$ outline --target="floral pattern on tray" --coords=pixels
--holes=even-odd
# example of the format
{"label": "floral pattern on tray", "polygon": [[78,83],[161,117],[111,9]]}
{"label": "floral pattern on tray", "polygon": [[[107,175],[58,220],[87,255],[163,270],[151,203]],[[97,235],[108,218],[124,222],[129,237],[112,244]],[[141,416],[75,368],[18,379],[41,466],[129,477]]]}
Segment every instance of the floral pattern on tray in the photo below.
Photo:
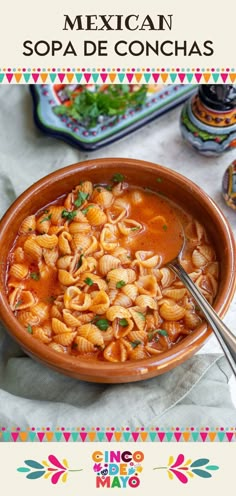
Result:
{"label": "floral pattern on tray", "polygon": [[61,84],[49,85],[43,84],[41,85],[34,85],[30,87],[34,105],[34,116],[36,124],[41,130],[56,138],[62,139],[71,144],[83,149],[90,151],[113,142],[136,130],[181,103],[197,90],[195,85],[97,85],[69,85]]}

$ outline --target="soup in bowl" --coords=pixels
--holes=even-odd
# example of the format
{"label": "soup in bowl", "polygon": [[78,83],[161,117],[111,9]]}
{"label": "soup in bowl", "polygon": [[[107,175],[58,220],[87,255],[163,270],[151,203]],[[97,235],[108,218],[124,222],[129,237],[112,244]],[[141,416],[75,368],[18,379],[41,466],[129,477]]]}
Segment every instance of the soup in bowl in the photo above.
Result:
{"label": "soup in bowl", "polygon": [[142,161],[119,159],[100,159],[77,164],[55,172],[29,188],[12,206],[3,219],[0,233],[4,243],[4,270],[2,274],[2,290],[1,313],[3,321],[13,336],[28,353],[59,371],[80,379],[101,382],[125,382],[145,379],[167,371],[188,358],[202,345],[210,332],[199,309],[186,289],[166,265],[181,249],[184,240],[184,246],[180,256],[181,263],[207,299],[222,316],[234,292],[235,281],[234,272],[235,260],[233,236],[227,222],[215,204],[193,183],[171,170]]}

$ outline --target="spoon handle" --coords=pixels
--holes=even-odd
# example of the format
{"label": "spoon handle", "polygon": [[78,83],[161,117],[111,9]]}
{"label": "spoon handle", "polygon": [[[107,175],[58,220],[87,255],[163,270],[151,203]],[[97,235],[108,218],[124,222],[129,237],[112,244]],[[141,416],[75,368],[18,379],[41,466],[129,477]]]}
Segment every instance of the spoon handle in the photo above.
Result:
{"label": "spoon handle", "polygon": [[208,302],[198,289],[181,265],[177,262],[172,262],[167,265],[174,271],[174,272],[184,284],[192,295],[200,308],[205,317],[207,321],[210,325],[216,336],[236,377],[236,338],[233,334],[222,321]]}

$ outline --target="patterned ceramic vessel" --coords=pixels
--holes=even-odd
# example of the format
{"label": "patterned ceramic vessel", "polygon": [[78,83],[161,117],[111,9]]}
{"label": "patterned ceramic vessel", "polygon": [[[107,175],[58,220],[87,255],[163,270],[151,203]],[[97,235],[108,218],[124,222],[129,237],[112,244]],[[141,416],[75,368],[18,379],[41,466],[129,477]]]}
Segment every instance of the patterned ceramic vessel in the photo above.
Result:
{"label": "patterned ceramic vessel", "polygon": [[133,132],[172,109],[179,104],[182,103],[194,93],[195,89],[195,85],[176,84],[168,85],[147,85],[148,89],[146,99],[142,105],[127,109],[124,114],[120,115],[115,121],[113,117],[107,117],[101,118],[99,123],[93,127],[87,128],[85,122],[76,120],[64,115],[56,115],[55,108],[59,105],[68,103],[68,91],[76,91],[87,88],[91,91],[96,91],[108,85],[97,85],[93,84],[85,85],[65,85],[67,84],[55,85],[37,84],[30,87],[33,100],[34,120],[39,129],[55,138],[63,140],[71,145],[78,147],[87,151],[92,151],[120,139]]}
{"label": "patterned ceramic vessel", "polygon": [[184,106],[181,114],[180,125],[183,138],[201,153],[208,156],[217,155],[236,147],[236,88],[232,85],[201,85],[197,93],[188,100]]}

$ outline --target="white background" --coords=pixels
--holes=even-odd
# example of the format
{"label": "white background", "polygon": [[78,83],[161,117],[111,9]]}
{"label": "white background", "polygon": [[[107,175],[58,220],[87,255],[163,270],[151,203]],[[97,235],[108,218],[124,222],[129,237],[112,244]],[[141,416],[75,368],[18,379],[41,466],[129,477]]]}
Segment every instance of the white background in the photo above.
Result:
{"label": "white background", "polygon": [[[138,4],[137,0],[121,0],[114,2],[107,0],[79,2],[72,0],[68,2],[51,2],[47,0],[41,0],[35,3],[30,0],[23,0],[14,3],[14,8],[11,2],[5,2],[1,15],[0,46],[0,67],[16,68],[29,67],[53,67],[57,68],[70,67],[80,68],[85,67],[119,67],[123,68],[134,67],[166,68],[179,67],[190,68],[194,67],[205,68],[212,67],[216,68],[235,67],[235,18],[233,14],[235,6],[235,0],[225,0],[223,4],[219,4],[212,0],[198,0],[198,2],[167,0],[159,3],[153,0],[147,0]],[[152,16],[173,14],[173,27],[171,31],[125,31],[121,32],[111,31],[63,31],[65,13],[73,19],[76,15],[86,15],[93,14],[102,15],[135,14],[141,17],[148,15]],[[194,40],[199,41],[200,47],[204,40],[213,40],[215,52],[213,56],[200,56],[182,57],[181,52],[177,58],[152,55],[148,57],[120,57],[114,54],[113,47],[114,43],[120,39],[131,40],[137,39],[143,41],[147,39],[152,42],[157,39],[161,41],[168,39],[181,41],[188,40],[191,45]],[[39,40],[60,40],[66,45],[71,40],[78,52],[78,56],[69,55],[64,58],[62,50],[55,56],[22,56],[24,40],[31,40],[35,42]],[[84,57],[82,48],[83,40],[107,39],[109,43],[109,56],[105,57]]]}

